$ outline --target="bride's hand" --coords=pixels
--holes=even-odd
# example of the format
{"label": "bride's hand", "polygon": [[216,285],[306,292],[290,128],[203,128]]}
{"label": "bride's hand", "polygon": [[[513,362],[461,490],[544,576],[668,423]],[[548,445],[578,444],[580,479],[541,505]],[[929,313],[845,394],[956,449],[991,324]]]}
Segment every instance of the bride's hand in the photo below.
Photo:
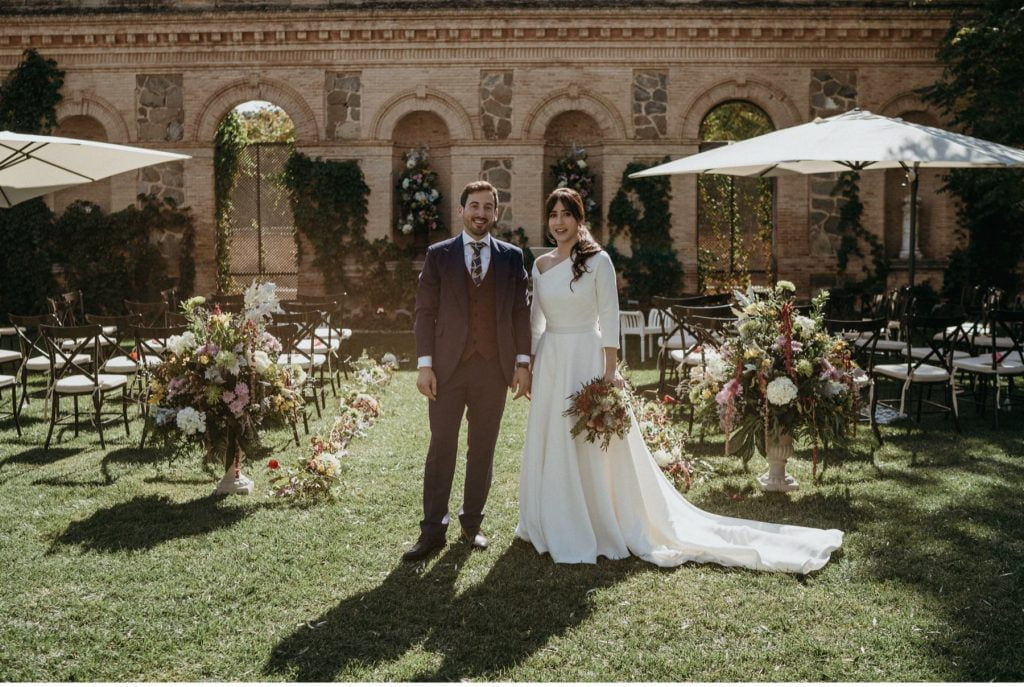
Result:
{"label": "bride's hand", "polygon": [[604,381],[620,389],[625,388],[626,382],[622,376],[618,374],[617,370],[610,374],[604,374]]}

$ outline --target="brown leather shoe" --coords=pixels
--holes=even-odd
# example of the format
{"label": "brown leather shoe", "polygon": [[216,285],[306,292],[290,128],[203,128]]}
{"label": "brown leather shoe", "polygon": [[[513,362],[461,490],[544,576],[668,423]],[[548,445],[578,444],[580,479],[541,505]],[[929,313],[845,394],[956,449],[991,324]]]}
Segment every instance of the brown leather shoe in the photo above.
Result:
{"label": "brown leather shoe", "polygon": [[446,543],[444,539],[434,539],[421,536],[413,546],[402,555],[403,560],[409,562],[424,560],[444,547]]}
{"label": "brown leather shoe", "polygon": [[472,533],[464,529],[461,532],[460,540],[464,543],[469,544],[473,547],[483,550],[488,548],[489,542],[486,536],[479,531]]}

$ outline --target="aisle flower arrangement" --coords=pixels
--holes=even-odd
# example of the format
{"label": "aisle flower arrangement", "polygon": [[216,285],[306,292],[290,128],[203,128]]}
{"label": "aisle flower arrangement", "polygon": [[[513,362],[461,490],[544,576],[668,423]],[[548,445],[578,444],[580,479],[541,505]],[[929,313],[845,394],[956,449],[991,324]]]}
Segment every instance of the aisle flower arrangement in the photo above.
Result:
{"label": "aisle flower arrangement", "polygon": [[595,194],[596,178],[587,161],[587,154],[585,150],[574,145],[566,156],[555,162],[550,168],[557,187],[567,187],[577,191],[584,201],[586,213],[591,223],[595,223],[598,215],[599,209]]}
{"label": "aisle flower arrangement", "polygon": [[396,185],[396,189],[400,203],[400,208],[397,229],[402,235],[414,235],[426,237],[443,232],[445,228],[440,208],[442,196],[437,186],[437,175],[429,163],[429,156],[426,148],[422,147],[407,152],[404,157],[405,163]]}
{"label": "aisle flower arrangement", "polygon": [[379,397],[390,382],[397,367],[397,358],[387,353],[379,364],[364,353],[354,363],[357,383],[341,389],[340,411],[326,437],[311,436],[309,453],[298,458],[291,465],[283,466],[275,459],[269,460],[267,466],[271,474],[272,494],[281,497],[315,500],[321,497],[336,498],[342,486],[342,477],[348,465],[343,461],[348,455],[348,446],[354,438],[364,436],[383,413]]}
{"label": "aisle flower arrangement", "polygon": [[698,417],[707,425],[725,431],[726,452],[740,455],[745,467],[755,448],[764,456],[767,446],[794,438],[804,438],[812,444],[816,476],[819,446],[844,440],[858,417],[859,386],[867,382],[865,373],[851,360],[848,343],[827,333],[822,325],[822,313],[829,294],[824,292],[814,299],[808,316],[797,313],[794,303],[795,286],[782,280],[774,288],[762,293],[736,291],[736,330],[718,351],[705,350],[705,364],[693,367],[679,389],[694,404]]}
{"label": "aisle flower arrangement", "polygon": [[206,462],[222,464],[227,469],[234,467],[237,475],[241,458],[255,456],[261,447],[261,432],[266,421],[275,418],[295,423],[302,400],[299,390],[304,374],[298,367],[277,365],[280,343],[264,329],[267,320],[273,312],[280,312],[274,283],[258,284],[254,282],[245,292],[243,313],[233,314],[205,308],[203,298],[193,298],[182,305],[189,326],[183,335],[169,337],[167,344],[169,356],[149,372],[148,421],[156,434],[179,451],[201,448]]}
{"label": "aisle flower arrangement", "polygon": [[635,399],[636,419],[645,443],[659,467],[675,484],[678,489],[685,491],[713,474],[715,468],[706,461],[695,457],[686,450],[686,444],[689,438],[676,419],[672,417],[671,407],[677,402],[667,395],[661,402],[647,401],[642,403]]}

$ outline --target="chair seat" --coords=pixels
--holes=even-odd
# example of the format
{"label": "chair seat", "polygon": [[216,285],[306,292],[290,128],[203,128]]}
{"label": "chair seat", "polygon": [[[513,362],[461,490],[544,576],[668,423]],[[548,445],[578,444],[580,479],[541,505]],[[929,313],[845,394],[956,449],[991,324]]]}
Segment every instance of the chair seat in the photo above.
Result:
{"label": "chair seat", "polygon": [[159,341],[155,339],[145,342],[144,347],[146,350],[152,353],[162,353],[166,350],[166,346],[164,342]]}
{"label": "chair seat", "polygon": [[304,370],[308,370],[312,368],[318,368],[326,363],[326,355],[314,354],[311,361],[309,356],[305,354],[281,354],[278,358],[277,365],[296,365]]}
{"label": "chair seat", "polygon": [[1024,374],[1024,363],[1020,359],[1019,355],[1011,354],[997,364],[994,370],[992,366],[993,357],[991,353],[955,361],[953,366],[958,370],[983,374],[1016,375]]}
{"label": "chair seat", "polygon": [[681,364],[690,367],[701,365],[702,361],[701,353],[697,351],[686,352],[682,349],[674,349],[669,351],[669,356],[677,365]]}
{"label": "chair seat", "polygon": [[[921,347],[912,347],[910,350],[911,357],[916,359],[926,358],[934,352],[930,347],[923,346]],[[965,359],[970,357],[970,353],[965,351],[954,350],[952,354],[953,360]]]}
{"label": "chair seat", "polygon": [[338,351],[340,348],[340,341],[336,339],[331,339],[329,346],[327,341],[316,339],[306,339],[296,343],[296,348],[303,353],[308,355],[311,352],[319,354],[325,354],[332,351]]}
{"label": "chair seat", "polygon": [[329,333],[332,340],[346,340],[352,337],[352,330],[347,328],[335,328],[332,330],[327,327],[319,327],[315,329],[315,336],[327,340]]}
{"label": "chair seat", "polygon": [[662,336],[659,336],[657,342],[660,348],[677,349],[688,348],[694,345],[696,341],[693,337],[688,334],[681,335],[677,333],[668,338],[667,346],[665,342],[666,337]]}
{"label": "chair seat", "polygon": [[0,375],[0,388],[4,388],[15,385],[17,381],[15,376],[9,375]]}
{"label": "chair seat", "polygon": [[898,352],[906,350],[906,342],[886,339],[879,339],[876,343],[876,351],[889,352]]}
{"label": "chair seat", "polygon": [[[49,356],[41,355],[29,358],[25,364],[26,369],[30,371],[49,371]],[[90,362],[92,357],[87,354],[81,353],[74,356],[73,363],[77,365],[84,365]],[[58,368],[62,368],[65,364],[63,360],[57,359],[54,364]]]}
{"label": "chair seat", "polygon": [[[103,368],[104,373],[128,375],[138,372],[140,368],[140,363],[126,356],[116,356],[108,359]],[[150,367],[154,367],[162,362],[159,357],[152,355],[146,355],[141,366]]]}
{"label": "chair seat", "polygon": [[[923,364],[913,369],[910,377],[911,381],[930,383],[948,381],[950,377],[949,373],[943,368],[927,364]],[[873,369],[873,373],[900,380],[907,380],[908,376],[907,365],[903,363],[875,365]]]}
{"label": "chair seat", "polygon": [[0,336],[15,336],[18,332],[18,328],[11,326],[5,327],[0,327]]}
{"label": "chair seat", "polygon": [[6,349],[0,349],[0,364],[2,364],[21,360],[22,356],[20,352]]}
{"label": "chair seat", "polygon": [[[55,385],[56,392],[69,394],[84,393],[90,393],[96,390],[97,386],[92,379],[85,375],[73,375],[57,381]],[[99,388],[104,391],[112,390],[126,385],[127,379],[124,375],[114,374],[100,374],[97,379]]]}

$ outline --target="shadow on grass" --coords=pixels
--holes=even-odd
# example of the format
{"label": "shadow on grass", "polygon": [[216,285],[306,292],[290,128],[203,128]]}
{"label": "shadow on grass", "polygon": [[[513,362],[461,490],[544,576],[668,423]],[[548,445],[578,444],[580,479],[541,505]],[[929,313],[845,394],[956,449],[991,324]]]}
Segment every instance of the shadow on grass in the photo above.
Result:
{"label": "shadow on grass", "polygon": [[209,496],[178,504],[165,496],[136,496],[129,501],[96,511],[86,519],[71,523],[55,541],[50,553],[58,546],[78,546],[86,550],[104,552],[115,552],[129,550],[145,550],[171,540],[202,535],[234,525],[250,513],[252,509],[226,505],[220,496]]}
{"label": "shadow on grass", "polygon": [[863,516],[868,512],[881,525],[862,544],[869,575],[914,587],[934,601],[946,625],[933,635],[931,654],[946,665],[940,679],[954,681],[1018,681],[1024,673],[1024,655],[1018,650],[1024,640],[1024,587],[1019,579],[1024,566],[1024,522],[1019,513],[1020,488],[998,485],[964,501],[955,498],[939,509],[918,506],[912,497],[867,499],[857,506]]}
{"label": "shadow on grass", "polygon": [[48,450],[40,446],[31,448],[11,456],[1,463],[0,467],[16,464],[39,466],[49,465],[83,452],[83,448],[70,448],[52,447]]}
{"label": "shadow on grass", "polygon": [[616,584],[630,573],[650,567],[634,559],[623,561],[602,561],[599,565],[557,566],[546,556],[538,556],[530,545],[517,540],[503,552],[482,582],[458,597],[454,591],[458,572],[469,553],[469,547],[459,544],[450,547],[424,575],[413,566],[399,565],[377,589],[350,597],[312,623],[300,629],[277,645],[264,669],[265,674],[283,674],[296,681],[325,681],[348,678],[349,671],[367,669],[395,660],[418,646],[443,657],[439,668],[413,677],[417,681],[443,681],[482,678],[517,664],[548,644],[549,640],[584,622],[594,609],[592,591]]}
{"label": "shadow on grass", "polygon": [[116,482],[117,476],[111,471],[111,466],[129,466],[152,465],[161,460],[163,456],[159,450],[150,448],[143,449],[124,447],[106,453],[100,463],[100,470],[101,478],[93,480],[75,480],[63,478],[45,478],[37,480],[32,484],[49,486],[72,487],[95,486],[97,487],[110,486]]}

